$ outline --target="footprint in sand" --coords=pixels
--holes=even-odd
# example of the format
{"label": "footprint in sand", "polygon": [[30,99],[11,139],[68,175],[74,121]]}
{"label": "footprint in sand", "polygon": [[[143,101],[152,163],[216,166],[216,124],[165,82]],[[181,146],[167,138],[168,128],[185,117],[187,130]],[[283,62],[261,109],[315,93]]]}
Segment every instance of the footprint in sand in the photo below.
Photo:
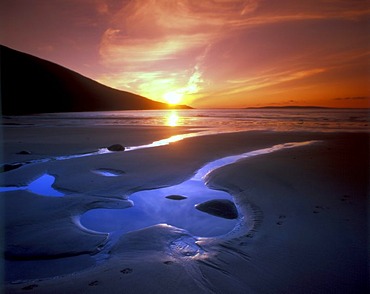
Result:
{"label": "footprint in sand", "polygon": [[343,195],[340,200],[345,203],[352,204],[353,202],[351,200],[351,196],[349,195]]}
{"label": "footprint in sand", "polygon": [[285,219],[286,219],[286,216],[284,215],[279,215],[278,219],[280,219],[275,223],[278,225],[282,225],[283,224]]}
{"label": "footprint in sand", "polygon": [[133,272],[133,269],[131,268],[126,268],[120,271],[120,272],[124,274],[129,274]]}
{"label": "footprint in sand", "polygon": [[328,207],[317,205],[316,205],[314,210],[313,211],[314,214],[317,214],[324,211],[324,210],[328,210],[330,208]]}
{"label": "footprint in sand", "polygon": [[92,286],[96,286],[100,283],[96,280],[91,282],[87,285]]}
{"label": "footprint in sand", "polygon": [[163,263],[167,265],[173,264],[175,262],[171,261],[164,261]]}

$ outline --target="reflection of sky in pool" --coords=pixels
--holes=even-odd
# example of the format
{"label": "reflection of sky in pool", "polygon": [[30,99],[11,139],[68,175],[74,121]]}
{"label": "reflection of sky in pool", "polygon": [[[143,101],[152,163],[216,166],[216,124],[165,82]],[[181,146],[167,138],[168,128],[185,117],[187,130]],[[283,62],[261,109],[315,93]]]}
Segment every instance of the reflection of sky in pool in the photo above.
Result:
{"label": "reflection of sky in pool", "polygon": [[[190,179],[178,185],[164,188],[135,192],[129,196],[134,203],[133,207],[122,209],[95,209],[88,211],[81,216],[81,224],[89,229],[101,232],[112,232],[116,231],[125,232],[137,230],[157,224],[164,223],[188,230],[191,234],[204,237],[222,235],[228,233],[236,226],[238,219],[227,219],[211,215],[198,210],[193,206],[197,204],[216,199],[226,199],[233,200],[231,196],[226,192],[209,189],[204,182],[204,177],[213,170],[233,163],[240,159],[268,153],[283,149],[306,145],[315,141],[287,143],[238,155],[225,157],[206,164]],[[27,186],[13,187],[0,187],[0,192],[23,190],[27,190],[38,195],[60,197],[65,195],[51,187],[56,178],[48,174],[44,174]],[[165,140],[161,140],[148,145],[131,147],[127,151],[164,145],[185,138],[176,136]],[[119,176],[124,172],[114,169],[104,168],[91,171],[104,176]],[[181,195],[187,198],[182,200],[176,200],[165,198],[171,195]],[[78,154],[73,156],[54,159],[59,160],[66,160],[71,158],[80,157]],[[105,154],[103,149],[93,155]],[[94,154],[84,154],[83,156],[90,156]]]}
{"label": "reflection of sky in pool", "polygon": [[65,195],[64,194],[54,189],[52,186],[56,178],[48,174],[45,174],[43,175],[32,182],[27,186],[14,187],[0,187],[0,192],[12,191],[21,190],[26,190],[35,194],[46,196],[60,197]]}
{"label": "reflection of sky in pool", "polygon": [[[164,223],[184,229],[188,230],[193,235],[206,237],[226,234],[234,228],[238,220],[231,220],[209,215],[194,208],[194,205],[213,199],[233,199],[227,192],[208,189],[204,182],[205,175],[218,168],[235,162],[240,159],[268,153],[283,149],[306,145],[313,142],[309,142],[289,143],[276,145],[272,147],[258,150],[238,155],[222,158],[209,163],[204,166],[190,179],[178,185],[169,187],[137,192],[131,195],[130,198],[134,203],[133,207],[125,209],[96,209],[86,212],[81,218],[81,224],[87,228],[98,231],[105,232],[120,231],[125,232],[132,231],[160,223]],[[187,197],[187,199],[181,200],[172,200],[165,197],[171,195],[182,195]]]}
{"label": "reflection of sky in pool", "polygon": [[[191,179],[180,184],[165,188],[137,192],[131,195],[130,200],[134,201],[134,206],[126,209],[96,209],[86,212],[81,219],[81,224],[90,229],[103,232],[121,231],[126,232],[141,229],[153,225],[164,223],[188,230],[191,234],[199,236],[213,236],[225,234],[233,229],[236,224],[237,220],[231,220],[209,215],[194,208],[194,205],[200,203],[213,199],[228,199],[232,200],[231,196],[225,192],[208,189],[202,181]],[[188,199],[180,200],[172,200],[165,197],[173,194],[186,196]]]}

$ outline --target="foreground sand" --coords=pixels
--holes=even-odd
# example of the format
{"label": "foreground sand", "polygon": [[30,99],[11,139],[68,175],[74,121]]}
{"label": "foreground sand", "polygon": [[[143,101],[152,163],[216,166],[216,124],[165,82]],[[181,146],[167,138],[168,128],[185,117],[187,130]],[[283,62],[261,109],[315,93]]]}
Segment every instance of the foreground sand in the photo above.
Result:
{"label": "foreground sand", "polygon": [[[58,198],[39,196],[26,191],[1,192],[5,210],[5,293],[23,293],[27,291],[37,293],[366,293],[368,289],[368,242],[367,217],[369,189],[369,134],[349,134],[243,132],[190,138],[161,147],[27,165],[1,174],[5,185],[24,185],[46,172],[57,177],[53,187],[69,192],[68,196]],[[207,162],[226,156],[268,147],[281,143],[305,141],[318,140],[315,144],[275,152],[243,160],[215,171],[208,176],[209,186],[230,192],[242,215],[242,225],[228,235],[212,238],[197,238],[178,228],[162,224],[112,238],[85,229],[78,225],[80,215],[91,208],[125,208],[132,204],[124,198],[135,191],[170,185],[184,181]],[[185,133],[187,129],[108,127],[30,127],[12,126],[4,128],[4,162],[10,163],[27,160],[88,152],[116,143],[131,146],[141,145],[179,133]],[[103,177],[90,171],[101,168],[108,168],[125,171],[120,177]],[[30,155],[16,154],[23,150],[32,151]]]}

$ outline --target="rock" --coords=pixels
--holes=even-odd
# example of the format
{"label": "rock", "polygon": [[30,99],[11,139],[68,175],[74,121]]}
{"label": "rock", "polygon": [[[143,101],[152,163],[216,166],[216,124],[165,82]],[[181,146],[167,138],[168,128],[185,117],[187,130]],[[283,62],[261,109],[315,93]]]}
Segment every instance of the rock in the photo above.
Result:
{"label": "rock", "polygon": [[188,198],[186,196],[178,195],[170,195],[165,197],[172,200],[183,200]]}
{"label": "rock", "polygon": [[17,154],[24,155],[28,155],[33,154],[31,152],[26,150],[23,150],[16,153]]}
{"label": "rock", "polygon": [[36,284],[32,284],[27,286],[26,286],[21,289],[24,290],[32,290],[37,287],[39,286]]}
{"label": "rock", "polygon": [[208,201],[195,205],[195,208],[201,211],[215,216],[224,218],[229,219],[234,219],[238,218],[238,213],[237,209],[235,205],[232,201],[225,199],[215,199],[217,200],[212,200]]}
{"label": "rock", "polygon": [[20,163],[17,163],[13,164],[5,164],[0,168],[0,172],[5,172],[13,170],[18,168],[24,165],[25,164]]}
{"label": "rock", "polygon": [[125,147],[119,144],[114,144],[106,148],[110,151],[124,151],[125,149]]}

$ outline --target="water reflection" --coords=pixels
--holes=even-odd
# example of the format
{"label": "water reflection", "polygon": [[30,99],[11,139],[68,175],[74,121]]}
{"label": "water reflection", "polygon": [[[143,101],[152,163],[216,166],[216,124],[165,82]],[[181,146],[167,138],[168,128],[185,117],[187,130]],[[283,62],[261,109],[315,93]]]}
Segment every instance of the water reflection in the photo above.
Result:
{"label": "water reflection", "polygon": [[[168,109],[164,110],[133,110],[90,112],[56,113],[50,113],[40,114],[36,116],[9,116],[3,117],[3,124],[36,125],[44,126],[49,125],[55,126],[76,125],[88,126],[97,125],[124,125],[137,126],[141,125],[152,126],[171,126],[175,124],[178,126],[187,126],[190,128],[202,128],[213,129],[219,133],[230,130],[237,131],[265,130],[272,131],[313,131],[317,132],[336,131],[363,131],[368,132],[370,123],[369,109],[322,109],[308,108],[286,109],[282,108],[272,109],[184,109],[172,110]],[[176,112],[179,120],[176,119],[172,112]]]}
{"label": "water reflection", "polygon": [[61,197],[65,195],[52,187],[52,186],[55,181],[55,177],[51,175],[47,174],[44,174],[38,178],[30,183],[30,184],[26,186],[22,186],[0,187],[0,192],[16,191],[21,190],[27,190],[32,193],[44,196]]}
{"label": "water reflection", "polygon": [[[208,189],[202,181],[190,179],[178,185],[160,189],[140,191],[131,195],[129,199],[134,202],[134,206],[127,209],[96,209],[86,212],[81,219],[81,224],[87,228],[102,232],[120,231],[124,233],[137,230],[157,224],[163,223],[188,230],[192,235],[207,237],[221,235],[231,231],[235,226],[238,220],[221,218],[207,214],[196,209],[195,205],[206,201],[210,199],[227,199],[232,200],[231,196],[226,192]],[[180,194],[188,198],[179,201],[166,198],[168,195]]]}
{"label": "water reflection", "polygon": [[168,138],[155,141],[149,144],[137,146],[126,147],[125,150],[126,152],[141,149],[150,148],[168,145],[171,143],[177,142],[187,138],[190,138],[199,136],[212,134],[214,132],[208,131],[205,131],[201,132],[187,133],[185,134],[175,135]]}
{"label": "water reflection", "polygon": [[166,122],[166,126],[175,127],[180,125],[180,117],[176,110],[174,110],[166,114],[165,118]]}
{"label": "water reflection", "polygon": [[[168,187],[137,192],[130,195],[130,200],[134,201],[134,206],[127,209],[94,209],[87,212],[81,217],[81,224],[89,229],[102,232],[107,232],[120,231],[124,233],[137,230],[157,224],[164,223],[187,230],[192,234],[196,236],[208,237],[222,235],[232,231],[240,219],[227,219],[211,215],[195,209],[196,204],[203,203],[210,200],[219,199],[227,199],[233,201],[232,196],[224,191],[212,190],[206,185],[207,175],[211,172],[223,166],[231,164],[243,158],[265,154],[288,148],[298,147],[314,143],[315,141],[306,141],[281,144],[267,148],[232,156],[222,158],[209,163],[204,166],[190,179],[180,184]],[[172,198],[182,199],[181,201],[167,198],[172,195]],[[184,196],[187,198],[182,198],[178,196]]]}

